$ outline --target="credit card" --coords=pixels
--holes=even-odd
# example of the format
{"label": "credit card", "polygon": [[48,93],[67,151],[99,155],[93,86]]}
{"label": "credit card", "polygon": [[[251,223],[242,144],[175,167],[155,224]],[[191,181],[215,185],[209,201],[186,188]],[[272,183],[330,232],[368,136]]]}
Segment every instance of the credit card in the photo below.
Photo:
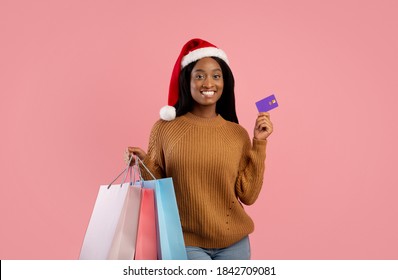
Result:
{"label": "credit card", "polygon": [[277,107],[278,107],[278,103],[274,95],[271,95],[255,103],[259,112],[267,112]]}

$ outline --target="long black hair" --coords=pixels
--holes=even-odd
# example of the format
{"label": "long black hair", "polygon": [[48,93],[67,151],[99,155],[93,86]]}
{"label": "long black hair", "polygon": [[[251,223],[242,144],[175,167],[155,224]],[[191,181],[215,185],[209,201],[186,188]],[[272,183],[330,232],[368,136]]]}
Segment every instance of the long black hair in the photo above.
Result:
{"label": "long black hair", "polygon": [[[221,115],[224,119],[232,122],[239,123],[236,113],[235,105],[234,86],[235,84],[233,74],[230,68],[225,61],[221,59],[216,57],[212,57],[221,67],[224,85],[223,91],[221,96],[216,105],[216,113]],[[191,73],[193,69],[197,62],[196,61],[189,64],[181,70],[179,77],[179,95],[178,102],[174,106],[176,109],[176,117],[180,116],[192,111],[194,105],[194,101],[191,94],[190,87]]]}

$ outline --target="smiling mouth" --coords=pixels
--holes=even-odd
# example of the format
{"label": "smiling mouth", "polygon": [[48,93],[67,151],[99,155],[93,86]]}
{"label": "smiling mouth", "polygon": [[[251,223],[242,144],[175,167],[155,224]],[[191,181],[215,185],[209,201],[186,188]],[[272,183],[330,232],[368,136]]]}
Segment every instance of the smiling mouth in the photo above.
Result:
{"label": "smiling mouth", "polygon": [[205,95],[206,97],[210,97],[214,96],[215,92],[216,91],[201,91],[201,94]]}

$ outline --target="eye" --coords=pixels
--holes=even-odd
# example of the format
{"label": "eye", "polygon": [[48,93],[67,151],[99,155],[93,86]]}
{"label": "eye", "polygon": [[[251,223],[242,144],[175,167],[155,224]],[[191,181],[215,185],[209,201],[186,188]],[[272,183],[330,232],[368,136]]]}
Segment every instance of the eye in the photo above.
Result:
{"label": "eye", "polygon": [[217,80],[218,80],[222,78],[223,77],[219,74],[216,74],[212,77]]}
{"label": "eye", "polygon": [[204,75],[202,74],[196,74],[195,77],[195,79],[200,80],[204,79]]}

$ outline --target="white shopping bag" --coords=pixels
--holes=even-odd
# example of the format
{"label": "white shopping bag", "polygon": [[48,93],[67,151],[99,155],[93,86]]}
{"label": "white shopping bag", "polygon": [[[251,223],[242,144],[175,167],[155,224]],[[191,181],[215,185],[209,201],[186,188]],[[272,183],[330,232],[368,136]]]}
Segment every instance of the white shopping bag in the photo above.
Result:
{"label": "white shopping bag", "polygon": [[134,259],[135,247],[139,215],[141,190],[141,185],[131,185],[131,183],[125,183],[121,185],[101,185],[83,242],[79,259],[89,260],[122,259]]}
{"label": "white shopping bag", "polygon": [[140,211],[141,193],[141,185],[130,185],[129,188],[119,222],[116,228],[116,230],[108,257],[108,259],[129,260],[133,260],[135,255],[136,243],[138,228]]}

